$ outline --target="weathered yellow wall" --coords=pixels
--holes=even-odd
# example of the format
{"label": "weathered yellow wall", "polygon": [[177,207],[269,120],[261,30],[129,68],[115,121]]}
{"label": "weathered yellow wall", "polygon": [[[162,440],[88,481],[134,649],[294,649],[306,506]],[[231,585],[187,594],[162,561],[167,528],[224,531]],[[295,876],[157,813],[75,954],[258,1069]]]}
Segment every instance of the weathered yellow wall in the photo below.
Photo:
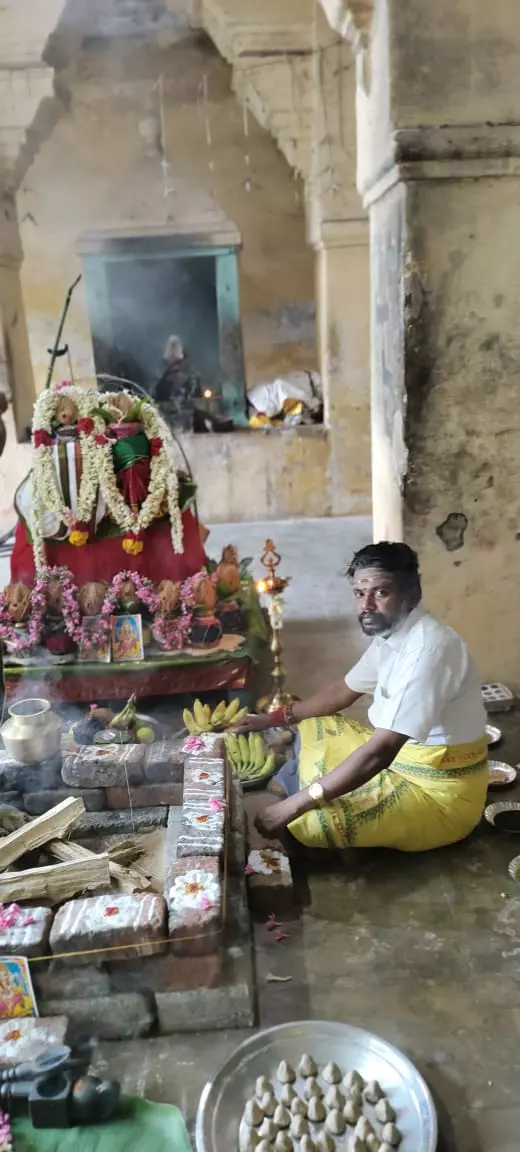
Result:
{"label": "weathered yellow wall", "polygon": [[[51,135],[42,145],[18,195],[18,212],[25,255],[22,277],[36,387],[41,388],[66,290],[82,267],[76,249],[80,234],[90,230],[152,227],[228,229],[233,224],[241,235],[240,278],[241,309],[248,385],[292,369],[318,367],[315,330],[315,255],[306,241],[302,188],[268,133],[244,113],[230,89],[230,70],[206,38],[194,36],[164,50],[143,41],[110,42],[109,51],[93,44],[56,75],[65,107]],[[350,468],[351,488],[345,489],[344,447],[340,454],[327,429],[319,428],[266,435],[243,432],[224,438],[188,437],[186,447],[201,490],[201,514],[212,520],[367,512],[370,502],[366,447],[368,394],[365,377],[359,383],[359,407],[364,435],[362,468]],[[82,285],[74,295],[65,334],[78,376],[88,376],[92,370],[91,344]],[[163,77],[164,134],[167,164],[167,196],[159,157],[147,157],[139,126],[156,98],[151,89]],[[342,379],[338,377],[328,410],[335,420],[341,420]],[[359,285],[352,284],[352,298],[358,309]],[[348,444],[348,429],[341,429],[341,443]],[[64,360],[56,372],[67,375]],[[352,439],[359,443],[358,429],[352,429]]]}

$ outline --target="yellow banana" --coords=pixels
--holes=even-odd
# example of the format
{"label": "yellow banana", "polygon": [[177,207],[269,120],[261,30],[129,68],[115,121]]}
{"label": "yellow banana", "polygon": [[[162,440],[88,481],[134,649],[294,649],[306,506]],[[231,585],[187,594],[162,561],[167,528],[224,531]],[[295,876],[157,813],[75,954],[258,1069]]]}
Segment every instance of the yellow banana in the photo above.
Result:
{"label": "yellow banana", "polygon": [[223,720],[227,707],[226,701],[221,701],[215,709],[211,717],[211,724],[220,724]]}
{"label": "yellow banana", "polygon": [[238,698],[235,698],[227,705],[224,714],[223,718],[223,722],[227,727],[236,715],[238,711],[240,706],[240,702]]}
{"label": "yellow banana", "polygon": [[240,723],[247,715],[248,711],[247,707],[244,707],[237,712],[232,719],[231,722],[227,721],[224,721],[225,725],[234,727]]}
{"label": "yellow banana", "polygon": [[192,714],[188,709],[184,709],[183,714],[183,719],[184,725],[190,734],[198,734],[200,730]]}
{"label": "yellow banana", "polygon": [[205,704],[203,707],[204,721],[207,727],[211,727],[211,709],[209,705]]}
{"label": "yellow banana", "polygon": [[193,709],[193,713],[195,721],[201,730],[206,728],[206,722],[204,710],[201,701],[197,699],[194,702]]}

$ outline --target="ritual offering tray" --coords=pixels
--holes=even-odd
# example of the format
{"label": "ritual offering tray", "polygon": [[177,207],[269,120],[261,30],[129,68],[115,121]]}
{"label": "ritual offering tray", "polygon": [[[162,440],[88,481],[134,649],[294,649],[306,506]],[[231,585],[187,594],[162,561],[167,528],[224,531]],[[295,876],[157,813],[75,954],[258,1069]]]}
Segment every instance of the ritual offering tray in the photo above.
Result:
{"label": "ritual offering tray", "polygon": [[[247,1152],[248,1146],[264,1151],[264,1145],[285,1152],[299,1152],[307,1146],[326,1152],[349,1152],[353,1148],[399,1148],[401,1152],[435,1152],[437,1145],[437,1117],[429,1089],[417,1070],[401,1052],[372,1033],[345,1024],[320,1021],[309,1021],[281,1025],[256,1035],[237,1048],[203,1091],[198,1110],[195,1135],[197,1152]],[[355,1108],[346,1106],[357,1101]]]}
{"label": "ritual offering tray", "polygon": [[516,782],[517,776],[517,771],[511,766],[506,763],[492,760],[488,761],[489,776],[488,789],[497,789],[510,787]]}

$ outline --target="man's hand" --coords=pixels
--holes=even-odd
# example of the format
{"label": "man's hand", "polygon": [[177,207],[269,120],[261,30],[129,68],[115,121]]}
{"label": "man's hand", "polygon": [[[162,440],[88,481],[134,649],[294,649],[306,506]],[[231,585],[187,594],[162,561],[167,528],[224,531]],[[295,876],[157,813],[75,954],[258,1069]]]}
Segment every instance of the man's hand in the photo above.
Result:
{"label": "man's hand", "polygon": [[237,734],[246,734],[252,732],[262,732],[272,727],[272,717],[268,714],[256,715],[252,714],[248,714],[240,723],[232,729]]}
{"label": "man's hand", "polygon": [[272,804],[257,815],[255,822],[255,826],[258,832],[267,839],[277,839],[286,828],[298,815],[296,799],[292,797],[285,800]]}

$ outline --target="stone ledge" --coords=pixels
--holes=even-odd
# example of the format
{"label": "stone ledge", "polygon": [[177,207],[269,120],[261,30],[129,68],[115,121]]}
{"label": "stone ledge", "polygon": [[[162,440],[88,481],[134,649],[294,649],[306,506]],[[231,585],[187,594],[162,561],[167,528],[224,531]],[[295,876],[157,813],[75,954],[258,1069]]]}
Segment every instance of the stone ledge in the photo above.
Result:
{"label": "stone ledge", "polygon": [[145,748],[140,744],[101,748],[90,746],[81,747],[77,752],[66,754],[63,758],[61,775],[64,784],[77,788],[106,788],[131,785],[140,782],[143,778],[143,771],[145,756]]}
{"label": "stone ledge", "polygon": [[156,992],[159,1034],[164,1034],[208,1031],[218,1029],[251,1027],[255,1024],[254,990],[254,978],[251,945],[234,945],[225,952],[222,981],[218,986],[205,988],[202,996],[198,990]]}
{"label": "stone ledge", "polygon": [[39,816],[69,797],[77,797],[83,799],[86,811],[103,811],[106,807],[105,791],[99,789],[69,789],[45,790],[23,794],[23,808],[32,816]]}
{"label": "stone ledge", "polygon": [[125,994],[96,997],[91,996],[87,999],[43,1000],[41,1005],[42,1013],[51,1014],[54,1010],[65,1013],[68,1018],[70,1036],[72,1040],[86,1035],[94,1035],[97,1039],[106,1041],[130,1039],[137,1037],[147,1036],[152,1030],[156,1017],[155,1005],[151,997],[138,993]]}
{"label": "stone ledge", "polygon": [[182,801],[182,784],[150,784],[146,783],[129,788],[110,788],[106,790],[107,805],[110,809],[119,810],[126,808],[151,808],[161,805],[166,807],[180,805]]}

